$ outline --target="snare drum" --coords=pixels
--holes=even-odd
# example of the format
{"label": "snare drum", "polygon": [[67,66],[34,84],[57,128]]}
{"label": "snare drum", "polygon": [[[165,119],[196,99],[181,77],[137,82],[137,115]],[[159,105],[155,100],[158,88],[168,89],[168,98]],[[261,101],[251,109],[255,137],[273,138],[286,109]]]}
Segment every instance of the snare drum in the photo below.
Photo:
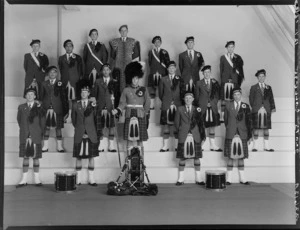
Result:
{"label": "snare drum", "polygon": [[226,189],[226,172],[221,170],[214,170],[210,171],[206,171],[206,189],[210,189],[214,191],[224,191],[222,190]]}
{"label": "snare drum", "polygon": [[75,190],[76,190],[76,179],[77,173],[75,172],[64,172],[66,173],[60,172],[56,172],[55,175],[55,188],[57,192],[63,191],[64,192],[71,192]]}

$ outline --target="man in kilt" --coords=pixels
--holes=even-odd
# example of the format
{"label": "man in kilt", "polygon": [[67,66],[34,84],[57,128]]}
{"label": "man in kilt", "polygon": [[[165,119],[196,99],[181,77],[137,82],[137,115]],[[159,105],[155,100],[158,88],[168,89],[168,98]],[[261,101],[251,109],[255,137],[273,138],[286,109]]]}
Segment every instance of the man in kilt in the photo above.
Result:
{"label": "man in kilt", "polygon": [[[93,96],[94,96],[96,100],[98,105],[97,118],[97,124],[101,127],[97,127],[97,130],[102,130],[102,131],[106,128],[108,129],[108,135],[109,143],[108,152],[116,152],[114,144],[114,129],[116,125],[114,120],[114,116],[111,111],[118,105],[119,101],[120,94],[119,87],[119,79],[113,79],[111,76],[111,68],[109,64],[105,63],[102,68],[102,74],[103,76],[96,80]],[[102,132],[100,138],[100,144],[98,150],[102,152],[104,151],[103,142],[103,132]]]}
{"label": "man in kilt", "polygon": [[34,39],[30,44],[32,51],[31,53],[26,53],[24,57],[25,82],[24,93],[24,98],[25,96],[25,92],[27,88],[33,88],[35,89],[37,93],[36,98],[39,99],[39,90],[43,81],[45,80],[45,71],[49,64],[49,61],[47,55],[39,51],[40,49],[40,45],[41,41],[37,39]]}
{"label": "man in kilt", "polygon": [[71,118],[72,116],[72,123],[75,129],[74,137],[73,156],[76,160],[77,184],[80,185],[81,181],[82,159],[89,159],[88,168],[88,184],[91,186],[97,186],[94,177],[94,157],[99,156],[98,149],[100,134],[101,130],[97,131],[97,109],[96,102],[92,100],[89,100],[91,85],[89,81],[85,79],[79,81],[78,85],[81,92],[81,100],[79,100],[73,104]]}
{"label": "man in kilt", "polygon": [[[59,57],[58,64],[61,75],[61,81],[66,85],[68,94],[67,95],[69,101],[71,102],[76,100],[77,96],[76,84],[83,76],[83,67],[82,58],[77,54],[73,53],[74,46],[73,42],[69,39],[63,43],[64,49],[65,47],[66,52],[65,54]],[[71,110],[71,105],[70,108]]]}
{"label": "man in kilt", "polygon": [[227,177],[226,184],[229,185],[231,184],[233,165],[234,161],[237,160],[240,182],[242,184],[249,185],[249,182],[245,179],[244,170],[244,159],[248,158],[248,143],[252,137],[252,130],[251,111],[249,105],[241,101],[242,93],[241,88],[234,88],[232,91],[234,100],[227,103],[225,108],[224,119],[226,130],[225,142],[224,151],[224,156],[228,158],[227,163]]}
{"label": "man in kilt", "polygon": [[187,91],[184,95],[184,99],[185,105],[178,107],[175,118],[175,126],[178,132],[178,142],[176,158],[180,159],[179,160],[179,176],[176,185],[180,186],[184,184],[184,175],[185,161],[192,158],[194,159],[195,175],[195,180],[196,184],[201,185],[205,185],[205,183],[202,179],[200,173],[200,158],[202,158],[202,145],[206,137],[205,133],[205,129],[201,112],[201,108],[196,106],[192,105],[194,100],[194,96],[192,92]]}
{"label": "man in kilt", "polygon": [[221,56],[220,61],[220,70],[221,86],[220,90],[221,108],[221,116],[220,121],[224,123],[224,113],[226,102],[226,101],[230,101],[233,100],[232,95],[232,89],[236,87],[241,87],[241,85],[244,79],[244,74],[243,67],[244,63],[242,58],[239,54],[234,53],[235,43],[234,41],[228,41],[225,46],[226,50],[227,48],[227,53]]}
{"label": "man in kilt", "polygon": [[196,105],[200,107],[203,115],[204,124],[207,129],[210,142],[210,151],[216,151],[220,152],[222,151],[215,143],[215,127],[220,125],[220,121],[218,109],[219,93],[220,87],[218,81],[211,77],[211,65],[206,65],[201,70],[204,76],[204,78],[196,83],[195,91]]}
{"label": "man in kilt", "polygon": [[[176,70],[176,64],[174,61],[170,61],[167,65],[168,71],[168,75],[164,76],[161,80],[159,84],[159,97],[162,103],[161,110],[160,124],[163,126],[163,146],[160,150],[160,152],[164,152],[169,151],[170,141],[170,127],[173,127],[174,123],[175,114],[178,107],[182,105],[182,98],[183,98],[182,94],[184,87],[184,83],[181,77],[175,74]],[[178,139],[176,130],[174,130],[175,142],[176,142]],[[175,148],[176,150],[177,144],[175,143]]]}
{"label": "man in kilt", "polygon": [[148,60],[150,69],[150,73],[148,77],[148,88],[151,99],[151,102],[150,109],[154,109],[154,102],[156,94],[156,90],[162,77],[167,75],[167,64],[169,63],[170,59],[168,52],[164,49],[160,48],[162,43],[162,40],[160,36],[156,36],[151,40],[154,45],[153,49],[150,50],[148,54]]}
{"label": "man in kilt", "polygon": [[254,145],[252,151],[258,151],[257,144],[259,134],[259,130],[262,130],[264,135],[264,151],[274,152],[274,149],[269,148],[269,129],[271,129],[271,113],[276,112],[275,103],[271,86],[266,84],[265,85],[266,71],[263,69],[257,71],[255,75],[258,79],[258,83],[252,86],[250,90],[249,101],[252,108],[252,121],[254,132],[253,130],[254,141]]}
{"label": "man in kilt", "polygon": [[50,132],[50,128],[56,128],[57,150],[59,152],[64,152],[64,149],[62,145],[62,133],[61,129],[64,128],[64,123],[69,115],[69,106],[67,94],[67,89],[63,82],[57,79],[58,71],[56,66],[51,66],[47,68],[47,73],[49,77],[49,80],[43,82],[41,86],[40,95],[40,99],[42,102],[42,106],[47,110],[46,117],[46,126],[44,134],[44,144],[42,150],[44,152],[48,152],[48,143]]}
{"label": "man in kilt", "polygon": [[91,41],[84,46],[83,54],[84,70],[84,74],[85,78],[89,79],[91,85],[94,86],[96,80],[100,77],[103,64],[107,62],[108,60],[108,52],[106,46],[101,42],[97,41],[98,37],[98,33],[97,29],[91,29],[89,33],[89,37],[91,38]]}
{"label": "man in kilt", "polygon": [[194,93],[194,88],[196,84],[196,82],[200,80],[200,76],[199,73],[202,67],[205,65],[203,56],[202,56],[201,52],[195,51],[194,48],[194,38],[195,37],[191,36],[186,38],[185,43],[187,47],[187,50],[179,54],[179,67],[181,74],[182,79],[184,80],[185,88],[186,91],[190,91]]}
{"label": "man in kilt", "polygon": [[23,175],[21,180],[17,187],[22,187],[27,185],[27,177],[29,165],[29,159],[32,157],[33,161],[34,181],[36,186],[41,186],[42,184],[39,178],[39,159],[42,158],[42,140],[43,132],[45,125],[45,110],[36,100],[36,90],[32,88],[29,88],[25,90],[26,103],[19,105],[18,109],[17,118],[18,123],[20,128],[19,143],[19,157],[23,158]]}
{"label": "man in kilt", "polygon": [[149,122],[150,112],[150,99],[147,88],[139,85],[139,79],[143,77],[143,66],[138,62],[132,62],[127,65],[125,69],[126,82],[128,86],[122,92],[118,108],[113,110],[113,115],[117,114],[120,115],[125,108],[124,140],[127,140],[127,146],[128,156],[131,148],[131,144],[133,147],[135,142],[141,148],[142,154],[144,153],[143,142],[144,141],[148,140],[148,134],[147,130]]}

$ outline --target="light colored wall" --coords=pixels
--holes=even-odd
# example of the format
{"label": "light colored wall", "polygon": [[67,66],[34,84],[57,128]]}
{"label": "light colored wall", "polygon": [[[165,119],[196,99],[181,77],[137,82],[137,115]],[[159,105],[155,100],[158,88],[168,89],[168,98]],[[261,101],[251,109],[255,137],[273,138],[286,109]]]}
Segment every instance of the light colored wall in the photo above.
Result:
{"label": "light colored wall", "polygon": [[[62,10],[62,26],[61,41],[71,38],[75,45],[75,52],[82,55],[83,46],[88,40],[88,33],[91,28],[96,28],[99,32],[99,39],[108,47],[108,40],[119,36],[118,29],[121,24],[128,24],[129,28],[128,36],[133,37],[140,41],[142,60],[147,62],[147,53],[151,47],[151,40],[156,35],[161,35],[163,42],[162,47],[168,50],[172,59],[178,62],[178,55],[186,49],[184,42],[186,36],[195,36],[195,50],[202,52],[206,64],[212,65],[214,77],[219,81],[219,58],[225,51],[224,44],[229,40],[236,40],[236,52],[243,57],[245,64],[244,68],[246,80],[242,86],[244,96],[248,96],[250,86],[256,82],[254,75],[257,69],[265,68],[267,72],[267,81],[273,88],[275,97],[293,97],[293,63],[287,63],[270,38],[256,14],[251,6],[125,6],[79,6],[80,11],[70,11]],[[56,64],[57,50],[57,8],[53,6],[6,6],[5,20],[6,84],[6,95],[13,96],[20,96],[24,85],[24,72],[22,65],[24,53],[30,51],[28,44],[32,38],[40,38],[42,42],[42,49],[50,58],[50,64]],[[65,51],[59,43],[61,50],[61,54]]]}

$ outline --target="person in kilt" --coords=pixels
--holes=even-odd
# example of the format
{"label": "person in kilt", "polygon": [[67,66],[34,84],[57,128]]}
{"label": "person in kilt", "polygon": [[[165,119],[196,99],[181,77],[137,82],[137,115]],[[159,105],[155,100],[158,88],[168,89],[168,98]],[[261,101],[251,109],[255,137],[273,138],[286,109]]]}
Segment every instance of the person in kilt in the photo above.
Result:
{"label": "person in kilt", "polygon": [[266,75],[266,71],[263,69],[257,71],[255,75],[258,79],[258,83],[252,86],[251,86],[249,98],[250,105],[252,109],[252,121],[254,132],[253,130],[254,144],[252,151],[258,151],[257,144],[259,134],[259,130],[262,130],[264,135],[264,151],[274,152],[274,149],[269,148],[269,129],[271,129],[271,114],[276,111],[275,103],[273,94],[271,86],[265,83]]}
{"label": "person in kilt", "polygon": [[[116,125],[115,123],[114,116],[111,111],[118,105],[120,96],[119,80],[111,77],[111,68],[109,64],[105,63],[102,68],[102,72],[103,76],[96,80],[93,96],[94,96],[96,100],[98,105],[97,118],[97,124],[101,126],[96,128],[103,131],[106,128],[108,129],[108,135],[109,143],[108,152],[116,152],[116,149],[114,145],[114,129]],[[100,144],[98,150],[102,153],[104,150],[103,133],[102,131],[100,138]]]}
{"label": "person in kilt", "polygon": [[89,33],[89,38],[90,36],[91,40],[89,43],[85,44],[83,51],[84,73],[84,77],[88,79],[89,80],[91,85],[94,86],[96,80],[100,77],[101,73],[101,69],[104,62],[105,64],[108,60],[108,52],[106,46],[101,42],[97,41],[98,37],[98,33],[97,29],[91,29]]}
{"label": "person in kilt", "polygon": [[148,54],[148,60],[150,69],[150,73],[148,77],[148,88],[151,99],[151,102],[150,109],[154,109],[154,102],[157,88],[162,77],[167,75],[168,74],[167,69],[167,64],[168,64],[170,60],[169,53],[164,49],[160,48],[162,43],[162,40],[160,36],[155,36],[152,40],[153,45],[154,45],[153,49],[150,50]]}
{"label": "person in kilt", "polygon": [[226,102],[229,101],[233,100],[232,95],[232,89],[236,87],[241,87],[241,85],[244,80],[244,74],[243,67],[244,63],[242,57],[234,52],[235,46],[235,42],[233,41],[228,41],[225,46],[226,50],[227,48],[227,53],[221,56],[220,61],[220,70],[221,86],[220,90],[221,108],[221,115],[220,120],[223,124],[224,120],[224,114]]}
{"label": "person in kilt", "polygon": [[205,183],[201,177],[200,170],[200,158],[202,158],[202,145],[206,138],[205,129],[201,112],[201,108],[193,105],[194,98],[194,94],[190,91],[186,91],[184,95],[184,99],[185,105],[179,106],[176,112],[175,119],[175,126],[178,132],[178,143],[176,156],[179,160],[179,176],[175,186],[180,186],[184,184],[184,175],[185,161],[188,159],[194,159],[195,175],[195,180],[196,184],[201,185],[205,185]]}
{"label": "person in kilt", "polygon": [[42,184],[39,177],[39,159],[42,158],[42,140],[43,132],[45,125],[45,110],[38,101],[35,101],[37,92],[34,88],[29,88],[25,90],[26,103],[19,105],[18,110],[17,117],[17,121],[20,128],[19,139],[19,157],[23,158],[23,173],[22,178],[17,187],[22,187],[27,185],[27,177],[29,165],[29,159],[32,157],[33,161],[34,181],[36,186],[41,186]]}
{"label": "person in kilt", "polygon": [[204,124],[207,129],[210,142],[210,150],[214,151],[223,152],[215,143],[215,127],[220,125],[220,119],[217,105],[219,100],[219,93],[220,87],[218,81],[211,77],[211,65],[206,65],[201,70],[204,76],[204,78],[196,83],[195,91],[196,105],[200,107],[203,115]]}
{"label": "person in kilt", "polygon": [[[66,84],[68,94],[67,95],[68,99],[70,102],[75,101],[77,97],[77,93],[76,84],[83,76],[83,67],[82,58],[77,54],[73,53],[74,46],[73,42],[69,39],[63,43],[64,49],[65,47],[66,52],[65,54],[59,57],[58,64],[61,75],[61,81],[62,81],[65,86]],[[70,108],[71,110],[71,105]]]}
{"label": "person in kilt", "polygon": [[67,89],[63,82],[57,79],[58,71],[56,66],[51,66],[47,68],[47,73],[49,77],[49,80],[43,82],[41,86],[40,95],[40,99],[42,102],[42,106],[47,110],[46,117],[46,126],[44,134],[44,144],[42,150],[44,152],[48,152],[48,144],[50,132],[50,128],[56,128],[57,150],[59,152],[63,152],[65,151],[62,145],[62,133],[61,129],[64,128],[64,123],[69,115],[69,106],[67,94]]}
{"label": "person in kilt", "polygon": [[139,85],[139,79],[143,77],[143,66],[138,62],[132,62],[127,65],[125,69],[126,84],[129,84],[122,92],[118,108],[113,110],[113,115],[120,115],[125,108],[124,138],[124,140],[127,140],[127,146],[128,156],[132,145],[137,144],[141,149],[142,154],[144,153],[143,142],[144,141],[148,140],[148,134],[147,129],[149,124],[150,110],[150,99],[149,94],[147,88]]}
{"label": "person in kilt", "polygon": [[72,113],[71,115],[72,123],[75,129],[74,138],[73,153],[73,157],[76,158],[77,184],[80,185],[81,181],[82,159],[88,159],[88,184],[91,186],[97,186],[94,177],[94,157],[99,156],[98,149],[100,135],[99,134],[101,130],[97,131],[97,105],[95,101],[89,99],[91,87],[90,83],[87,79],[83,79],[78,82],[78,85],[81,91],[81,99],[74,103],[72,107]]}
{"label": "person in kilt", "polygon": [[[167,65],[168,71],[168,75],[164,76],[161,80],[159,84],[159,97],[162,103],[161,108],[161,112],[160,123],[163,127],[163,146],[160,150],[160,152],[164,152],[169,151],[170,141],[170,128],[173,127],[174,123],[175,114],[178,107],[182,105],[182,98],[183,98],[182,94],[184,87],[184,83],[181,77],[175,74],[176,70],[176,64],[174,61],[170,61]],[[175,144],[175,148],[176,150],[178,140],[177,133],[174,128]]]}
{"label": "person in kilt", "polygon": [[27,88],[33,88],[37,91],[36,99],[39,99],[39,90],[43,81],[45,80],[45,71],[49,64],[49,61],[47,55],[39,51],[40,49],[40,45],[41,41],[38,39],[34,39],[30,44],[32,51],[31,53],[26,53],[24,57],[25,82],[24,93],[24,99],[25,97],[25,93]]}
{"label": "person in kilt", "polygon": [[249,185],[249,182],[245,179],[244,170],[244,159],[248,158],[248,143],[252,137],[252,129],[251,110],[249,105],[241,101],[242,93],[241,88],[234,88],[232,91],[234,100],[227,103],[225,108],[224,119],[226,130],[225,142],[224,151],[224,156],[228,158],[227,163],[227,175],[226,184],[230,186],[232,176],[233,164],[235,160],[237,161],[240,181],[241,184]]}

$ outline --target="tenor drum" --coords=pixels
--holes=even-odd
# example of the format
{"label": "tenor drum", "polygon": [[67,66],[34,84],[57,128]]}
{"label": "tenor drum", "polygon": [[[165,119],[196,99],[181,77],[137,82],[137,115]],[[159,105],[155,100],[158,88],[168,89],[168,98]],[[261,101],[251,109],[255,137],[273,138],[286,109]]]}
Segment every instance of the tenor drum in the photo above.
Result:
{"label": "tenor drum", "polygon": [[55,175],[55,188],[57,192],[71,192],[75,190],[76,190],[76,179],[77,173],[75,172],[64,172],[66,173],[60,172],[56,172]]}
{"label": "tenor drum", "polygon": [[211,171],[206,171],[206,189],[209,189],[215,191],[224,191],[222,190],[226,189],[226,172],[221,170],[215,170]]}

